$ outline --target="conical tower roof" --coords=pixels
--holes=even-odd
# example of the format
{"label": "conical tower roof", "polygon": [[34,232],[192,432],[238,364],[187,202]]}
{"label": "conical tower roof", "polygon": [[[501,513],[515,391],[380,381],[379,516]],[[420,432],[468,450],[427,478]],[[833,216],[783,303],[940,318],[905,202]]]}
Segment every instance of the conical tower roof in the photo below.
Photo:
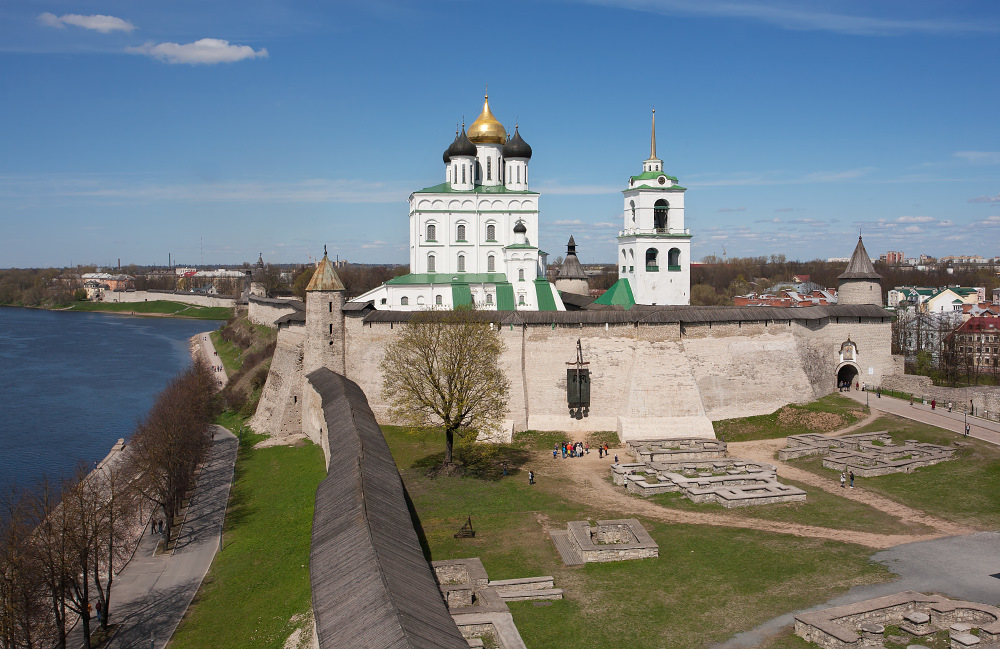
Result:
{"label": "conical tower roof", "polygon": [[344,291],[346,290],[335,270],[324,249],[324,256],[318,265],[309,283],[306,288],[306,292],[313,291]]}
{"label": "conical tower roof", "polygon": [[838,279],[863,279],[880,280],[881,276],[877,273],[863,244],[861,237],[859,235],[859,240],[852,256],[844,273],[838,276]]}
{"label": "conical tower roof", "polygon": [[566,279],[587,279],[587,275],[583,270],[575,251],[576,245],[572,235],[567,245],[567,253],[558,273],[557,278]]}

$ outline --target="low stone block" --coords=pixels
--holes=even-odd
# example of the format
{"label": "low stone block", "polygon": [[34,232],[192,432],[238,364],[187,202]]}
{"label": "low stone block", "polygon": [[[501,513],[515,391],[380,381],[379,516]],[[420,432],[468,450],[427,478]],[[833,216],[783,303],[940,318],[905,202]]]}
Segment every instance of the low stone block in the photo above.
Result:
{"label": "low stone block", "polygon": [[969,633],[958,633],[950,636],[950,645],[951,649],[963,649],[976,646],[980,643],[980,638]]}

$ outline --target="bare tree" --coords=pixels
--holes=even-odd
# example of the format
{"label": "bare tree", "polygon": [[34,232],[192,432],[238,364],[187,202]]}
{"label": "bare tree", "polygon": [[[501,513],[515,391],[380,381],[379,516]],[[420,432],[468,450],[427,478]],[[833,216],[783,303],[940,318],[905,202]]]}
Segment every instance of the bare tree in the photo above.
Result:
{"label": "bare tree", "polygon": [[505,347],[498,328],[494,327],[486,314],[470,308],[462,308],[452,311],[427,311],[415,313],[413,319],[404,326],[400,336],[389,345],[381,364],[384,378],[383,397],[389,402],[391,415],[418,425],[443,424],[446,441],[444,466],[452,465],[455,435],[471,430],[491,428],[499,423],[506,413],[509,382],[499,366],[499,359]]}
{"label": "bare tree", "polygon": [[69,545],[67,535],[68,522],[67,508],[61,506],[62,496],[62,485],[43,479],[38,488],[33,492],[29,504],[32,522],[36,524],[28,549],[38,569],[38,578],[44,590],[50,611],[57,649],[66,649],[66,620],[67,616],[66,585],[67,574],[70,568]]}
{"label": "bare tree", "polygon": [[13,487],[0,498],[0,646],[5,648],[30,649],[41,646],[49,630],[45,607],[44,593],[40,587],[40,576],[36,569],[37,565],[32,559],[29,545],[33,527],[26,494]]}

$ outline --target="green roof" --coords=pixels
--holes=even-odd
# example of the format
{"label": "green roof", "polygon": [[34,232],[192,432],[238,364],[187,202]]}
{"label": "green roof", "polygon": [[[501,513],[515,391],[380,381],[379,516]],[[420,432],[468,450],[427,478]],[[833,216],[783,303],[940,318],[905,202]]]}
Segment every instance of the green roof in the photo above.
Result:
{"label": "green roof", "polygon": [[453,308],[463,306],[473,306],[472,294],[468,284],[464,283],[452,283],[452,290]]}
{"label": "green roof", "polygon": [[634,180],[638,180],[655,179],[660,176],[664,176],[669,179],[676,183],[678,182],[677,178],[660,171],[645,171],[640,174],[630,177]]}
{"label": "green roof", "polygon": [[506,249],[534,249],[537,247],[530,244],[512,244],[504,247]]}
{"label": "green roof", "polygon": [[497,302],[496,306],[498,311],[514,311],[516,306],[513,289],[512,285],[508,282],[497,283]]}
{"label": "green roof", "polygon": [[440,184],[422,189],[413,193],[466,193],[507,194],[538,194],[538,192],[527,191],[523,190],[508,190],[504,185],[490,186],[477,185],[471,190],[457,190],[453,189],[451,183],[445,182]]}
{"label": "green roof", "polygon": [[412,273],[387,280],[386,285],[409,285],[432,284],[448,284],[459,283],[466,284],[499,283],[507,281],[505,273],[458,273],[450,274],[438,273],[422,274]]}
{"label": "green roof", "polygon": [[558,311],[552,292],[552,286],[549,281],[543,278],[536,278],[534,281],[536,290],[538,309],[540,311]]}
{"label": "green roof", "polygon": [[621,278],[614,284],[603,294],[594,301],[594,304],[623,306],[626,310],[631,308],[636,303],[627,278]]}

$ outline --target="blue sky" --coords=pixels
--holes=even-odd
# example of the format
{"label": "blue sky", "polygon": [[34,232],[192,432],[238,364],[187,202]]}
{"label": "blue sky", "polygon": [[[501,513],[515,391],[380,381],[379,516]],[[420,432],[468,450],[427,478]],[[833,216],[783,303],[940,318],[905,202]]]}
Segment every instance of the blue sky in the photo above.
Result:
{"label": "blue sky", "polygon": [[684,186],[695,259],[725,250],[731,256],[783,254],[795,260],[849,255],[860,227],[869,252],[1000,255],[1000,7],[992,0],[815,0],[620,0],[508,2],[367,2],[7,0],[0,13],[0,267],[100,263],[166,263],[168,252],[180,263],[237,263],[257,259],[303,263],[329,245],[331,253],[359,262],[406,262],[407,195],[444,179],[441,155],[461,118],[475,119],[488,82],[493,112],[511,129],[516,121],[533,150],[532,187],[541,192],[540,246],[557,255],[574,233],[583,261],[613,261],[625,182],[648,154],[649,107],[657,106],[659,157]]}

